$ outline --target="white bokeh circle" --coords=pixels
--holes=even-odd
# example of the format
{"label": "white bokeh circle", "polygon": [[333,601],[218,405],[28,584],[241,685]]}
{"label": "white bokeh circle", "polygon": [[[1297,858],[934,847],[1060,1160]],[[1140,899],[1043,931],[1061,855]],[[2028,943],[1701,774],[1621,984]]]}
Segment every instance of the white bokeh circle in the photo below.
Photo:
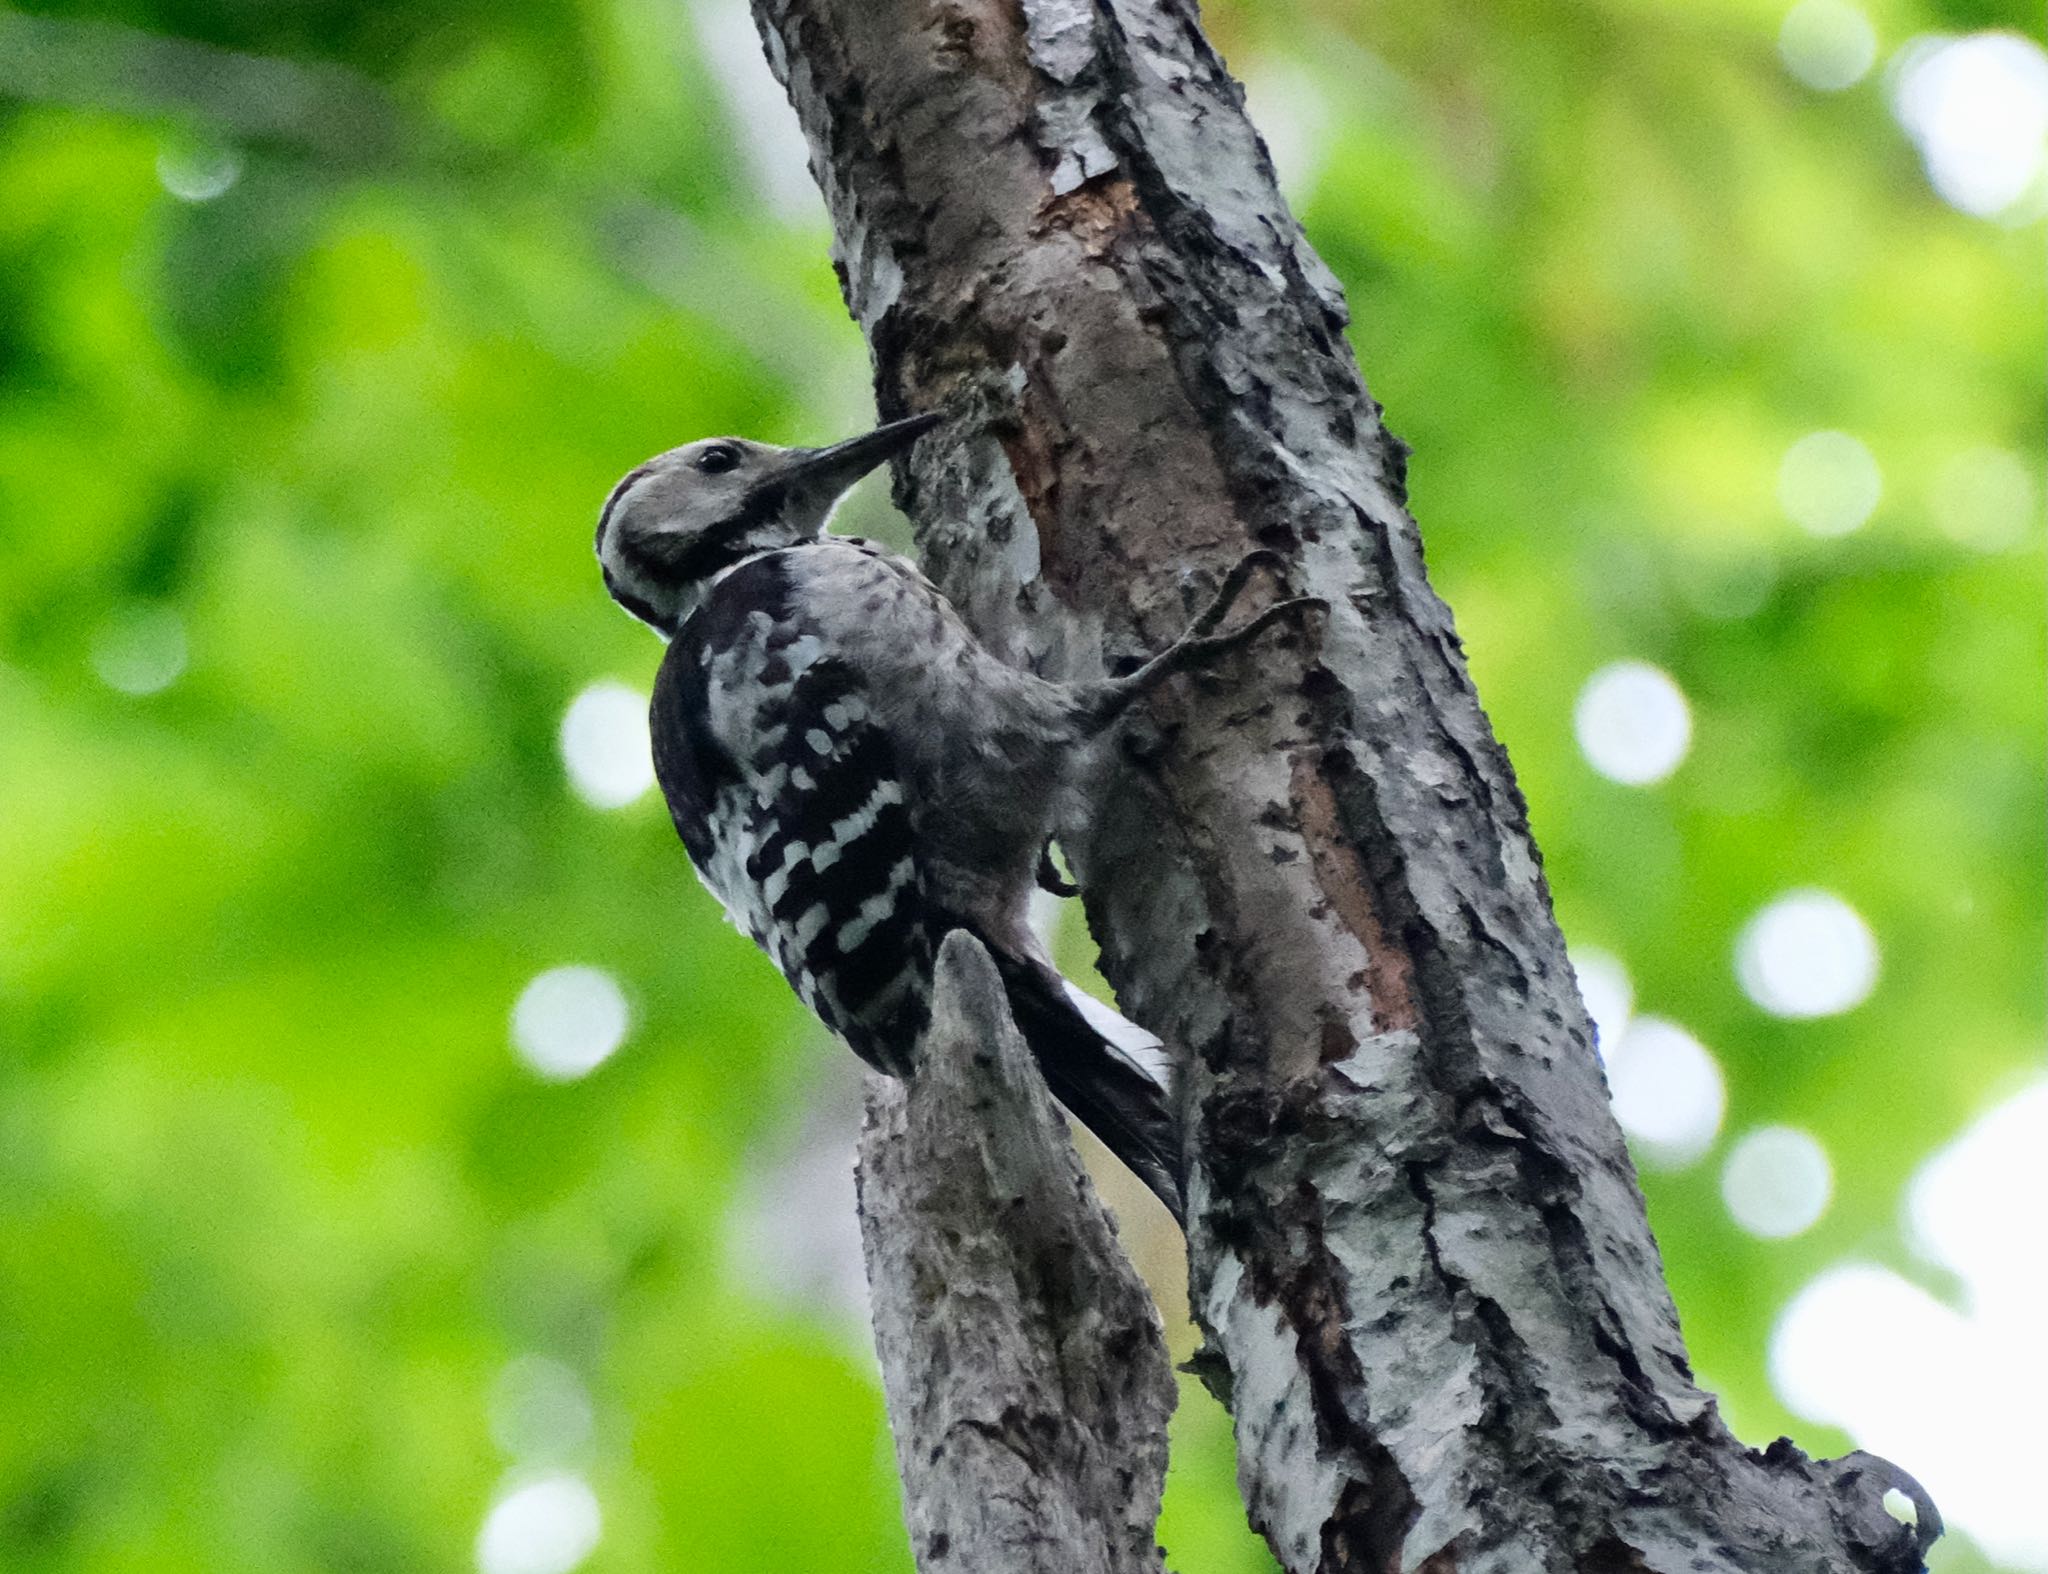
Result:
{"label": "white bokeh circle", "polygon": [[570,965],[550,969],[537,975],[521,993],[512,1011],[511,1038],[519,1057],[546,1081],[570,1081],[585,1075],[609,1058],[622,1045],[630,1024],[630,1012],[624,992],[613,975],[597,967]]}
{"label": "white bokeh circle", "polygon": [[1580,691],[1574,712],[1575,734],[1585,758],[1598,773],[1623,785],[1648,786],[1668,778],[1686,758],[1692,738],[1691,710],[1681,689],[1666,671],[1647,662],[1624,659],[1598,669]]}
{"label": "white bokeh circle", "polygon": [[1790,1019],[1809,1019],[1841,1014],[1864,1002],[1876,986],[1881,964],[1878,942],[1866,922],[1852,906],[1828,891],[1806,888],[1786,892],[1759,911],[1738,935],[1735,951],[1736,976],[1743,990],[1756,1005],[1773,1015]]}
{"label": "white bokeh circle", "polygon": [[1734,1143],[1721,1170],[1721,1194],[1731,1216],[1743,1231],[1763,1239],[1785,1239],[1802,1233],[1819,1220],[1829,1204],[1833,1186],[1832,1167],[1823,1146],[1808,1132],[1775,1124],[1751,1130]]}

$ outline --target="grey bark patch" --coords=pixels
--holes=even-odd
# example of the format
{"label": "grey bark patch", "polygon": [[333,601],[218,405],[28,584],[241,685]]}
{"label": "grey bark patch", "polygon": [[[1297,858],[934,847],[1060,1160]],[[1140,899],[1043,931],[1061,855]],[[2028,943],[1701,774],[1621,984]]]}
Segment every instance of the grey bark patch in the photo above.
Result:
{"label": "grey bark patch", "polygon": [[870,1076],[858,1187],[876,1340],[903,1479],[906,1520],[920,1568],[959,1567],[981,1574],[1156,1574],[1162,1566],[1154,1535],[1166,1464],[1166,1426],[1176,1399],[1157,1313],[1094,1194],[1028,1049],[1009,1017],[1002,984],[985,950],[958,930],[940,948],[932,1011],[913,1082]]}
{"label": "grey bark patch", "polygon": [[[1288,554],[1288,588],[1332,606],[1319,646],[1293,637],[1147,703],[1140,746],[1104,750],[1098,788],[1061,834],[1124,1010],[1185,1053],[1191,1124],[1190,1293],[1208,1344],[1203,1366],[1233,1405],[1247,1509],[1291,1574],[1367,1568],[1497,1574],[1639,1568],[1665,1574],[1906,1574],[1939,1520],[1901,1527],[1881,1509],[1887,1467],[1745,1449],[1696,1386],[1513,775],[1473,691],[1449,611],[1431,588],[1406,495],[1406,448],[1388,433],[1347,348],[1343,301],[1278,194],[1268,158],[1186,0],[761,0],[755,0],[822,175],[842,258],[890,257],[895,273],[845,267],[849,305],[867,332],[884,410],[948,407],[987,436],[925,446],[898,485],[929,571],[992,645],[1046,672],[1087,677],[1160,646],[1249,546]],[[1099,138],[1114,167],[1070,188],[1060,171],[1083,135]]]}

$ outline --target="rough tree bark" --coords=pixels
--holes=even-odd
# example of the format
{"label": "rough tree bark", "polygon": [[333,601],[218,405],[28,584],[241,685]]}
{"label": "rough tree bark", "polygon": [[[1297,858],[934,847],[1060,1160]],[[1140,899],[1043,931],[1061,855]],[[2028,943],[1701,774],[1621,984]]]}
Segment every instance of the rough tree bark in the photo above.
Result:
{"label": "rough tree bark", "polygon": [[955,931],[939,956],[933,1012],[914,1084],[871,1075],[858,1176],[877,1351],[886,1379],[911,1541],[921,1567],[1013,1574],[1160,1574],[1155,1532],[1166,1468],[1166,1427],[1176,1396],[1157,1312],[1094,1193],[1029,1052],[1009,1017],[999,976],[977,941]]}
{"label": "rough tree bark", "polygon": [[[1095,671],[1163,644],[1249,544],[1286,553],[1293,586],[1333,606],[1322,644],[1262,655],[1152,707],[1153,728],[1106,763],[1098,813],[1063,835],[1121,1003],[1188,1055],[1192,1302],[1206,1336],[1205,1375],[1233,1408],[1249,1515],[1289,1571],[1900,1571],[1916,1569],[1939,1521],[1918,1488],[1881,1461],[1746,1449],[1695,1385],[1512,774],[1476,700],[1448,612],[1430,588],[1404,494],[1404,453],[1358,378],[1339,292],[1278,195],[1269,161],[1187,0],[753,0],[770,57],[811,140],[848,304],[869,339],[884,414],[946,406],[964,417],[921,448],[902,491],[928,568],[997,649],[1060,674]],[[1917,1533],[1880,1506],[1895,1483],[1921,1506]]]}

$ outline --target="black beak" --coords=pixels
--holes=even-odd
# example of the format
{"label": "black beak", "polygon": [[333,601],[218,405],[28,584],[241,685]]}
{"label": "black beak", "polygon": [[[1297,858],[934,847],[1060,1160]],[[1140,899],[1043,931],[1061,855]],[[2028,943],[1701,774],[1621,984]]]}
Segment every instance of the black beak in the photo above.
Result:
{"label": "black beak", "polygon": [[818,489],[837,496],[880,464],[908,450],[915,440],[941,423],[941,413],[924,412],[889,423],[861,436],[804,454],[795,463],[788,478],[800,487]]}

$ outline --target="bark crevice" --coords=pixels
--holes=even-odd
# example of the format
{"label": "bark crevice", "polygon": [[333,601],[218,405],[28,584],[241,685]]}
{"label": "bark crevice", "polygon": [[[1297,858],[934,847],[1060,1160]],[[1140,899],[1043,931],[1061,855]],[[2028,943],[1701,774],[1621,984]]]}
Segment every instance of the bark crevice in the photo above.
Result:
{"label": "bark crevice", "polygon": [[1342,1567],[1500,1574],[1638,1567],[1664,1574],[1906,1574],[1923,1544],[1882,1512],[1883,1471],[1747,1451],[1696,1387],[1510,766],[1481,710],[1405,504],[1407,459],[1352,362],[1341,295],[1277,193],[1269,161],[1187,0],[753,0],[815,153],[850,309],[869,337],[883,412],[944,407],[956,417],[901,480],[927,569],[993,648],[1050,674],[1091,676],[1176,634],[1203,589],[1254,544],[1284,552],[1288,590],[1330,603],[1319,645],[1290,634],[1159,696],[1104,760],[1086,816],[1059,831],[1122,1006],[1185,1053],[1190,1141],[1190,1296],[1206,1343],[1194,1366],[1233,1406],[1247,1509],[1290,1574]]}

